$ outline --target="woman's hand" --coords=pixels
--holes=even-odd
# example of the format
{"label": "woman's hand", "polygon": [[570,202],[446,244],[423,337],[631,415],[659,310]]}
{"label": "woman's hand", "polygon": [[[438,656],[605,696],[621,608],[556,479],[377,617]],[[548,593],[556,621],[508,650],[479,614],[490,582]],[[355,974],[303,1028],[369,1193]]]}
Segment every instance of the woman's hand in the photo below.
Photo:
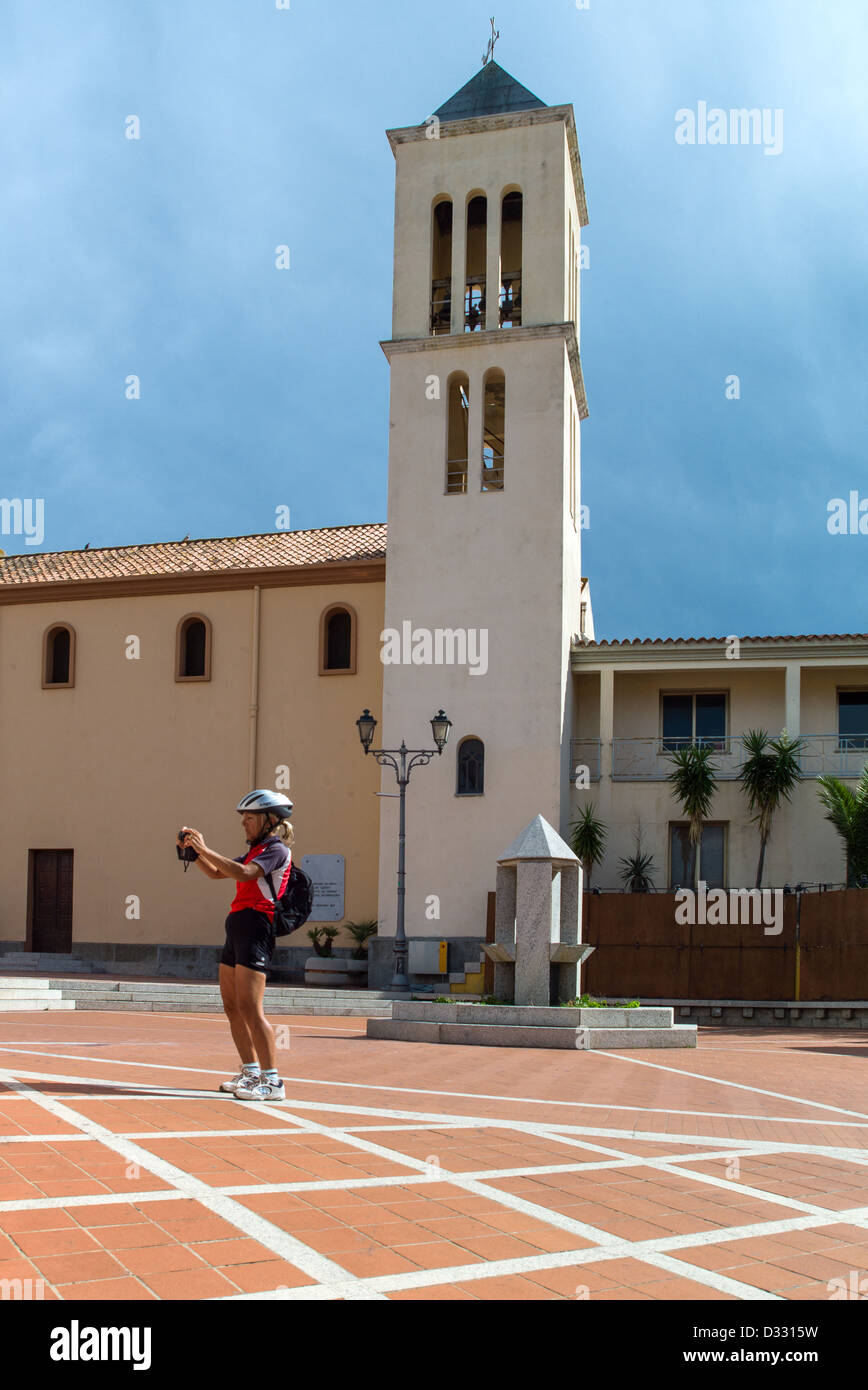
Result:
{"label": "woman's hand", "polygon": [[195,829],[185,827],[183,833],[183,843],[192,848],[199,854],[207,853],[207,847],[200,831]]}

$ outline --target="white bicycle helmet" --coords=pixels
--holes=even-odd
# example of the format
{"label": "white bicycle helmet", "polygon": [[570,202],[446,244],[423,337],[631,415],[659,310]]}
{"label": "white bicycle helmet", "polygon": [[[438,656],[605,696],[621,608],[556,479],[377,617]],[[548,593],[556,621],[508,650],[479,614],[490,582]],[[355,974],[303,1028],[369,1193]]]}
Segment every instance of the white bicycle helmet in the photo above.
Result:
{"label": "white bicycle helmet", "polygon": [[266,789],[257,789],[246,795],[239,803],[236,809],[239,814],[246,811],[272,815],[281,820],[290,818],[293,810],[293,804],[284,794]]}

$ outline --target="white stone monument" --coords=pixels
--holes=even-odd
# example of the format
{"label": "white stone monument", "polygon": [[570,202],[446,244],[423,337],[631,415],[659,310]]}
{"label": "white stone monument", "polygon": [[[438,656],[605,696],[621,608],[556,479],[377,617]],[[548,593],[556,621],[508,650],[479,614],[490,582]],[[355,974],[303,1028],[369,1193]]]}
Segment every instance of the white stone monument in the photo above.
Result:
{"label": "white stone monument", "polygon": [[[540,814],[521,833],[497,863],[495,941],[484,946],[485,953],[494,961],[494,996],[511,1000],[517,1005],[548,1006],[578,997],[580,965],[595,948],[581,943],[582,873],[578,857]],[[556,989],[551,988],[551,965],[556,965]]]}

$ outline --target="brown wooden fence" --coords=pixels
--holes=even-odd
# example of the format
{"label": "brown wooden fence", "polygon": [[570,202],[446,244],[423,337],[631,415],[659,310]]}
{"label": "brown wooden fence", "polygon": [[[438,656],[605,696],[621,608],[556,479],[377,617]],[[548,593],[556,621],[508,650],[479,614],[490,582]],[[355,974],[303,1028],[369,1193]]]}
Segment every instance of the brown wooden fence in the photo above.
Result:
{"label": "brown wooden fence", "polygon": [[783,929],[779,936],[765,935],[763,925],[682,925],[676,922],[674,893],[584,895],[583,939],[597,947],[582,970],[582,988],[588,993],[605,996],[687,999],[780,1000],[862,1000],[868,998],[868,890],[802,894],[797,952],[796,945],[796,896],[788,895],[783,898]]}

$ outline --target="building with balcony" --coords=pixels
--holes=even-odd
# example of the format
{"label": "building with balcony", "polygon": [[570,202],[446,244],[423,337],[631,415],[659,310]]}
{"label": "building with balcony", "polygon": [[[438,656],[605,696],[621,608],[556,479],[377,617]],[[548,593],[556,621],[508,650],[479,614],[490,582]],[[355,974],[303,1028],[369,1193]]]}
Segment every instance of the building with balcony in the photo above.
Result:
{"label": "building with balcony", "polygon": [[[816,778],[828,774],[851,782],[859,778],[868,758],[868,638],[864,635],[574,642],[570,663],[576,687],[577,715],[571,747],[571,774],[578,810],[593,799],[609,831],[606,859],[594,875],[600,888],[620,888],[619,861],[637,849],[653,854],[657,888],[691,886],[700,878],[714,886],[751,886],[755,878],[759,842],[738,777],[745,761],[745,734],[761,728],[774,738],[784,731],[803,740],[799,760],[803,781],[776,816],[764,866],[764,884],[844,882],[845,865],[839,838],[825,817],[817,795]],[[710,747],[719,789],[696,856],[689,845],[684,817],[667,780],[673,768],[670,754],[692,742]]]}

